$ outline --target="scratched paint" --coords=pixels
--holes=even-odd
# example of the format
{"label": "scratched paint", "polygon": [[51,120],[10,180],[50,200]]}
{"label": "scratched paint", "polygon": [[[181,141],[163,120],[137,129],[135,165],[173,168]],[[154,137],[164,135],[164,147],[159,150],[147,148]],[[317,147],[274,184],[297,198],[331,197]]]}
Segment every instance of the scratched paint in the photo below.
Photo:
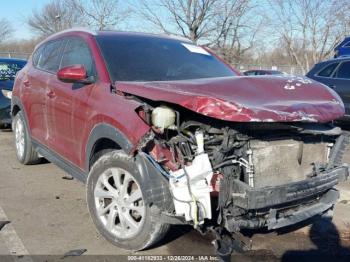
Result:
{"label": "scratched paint", "polygon": [[286,77],[262,76],[256,77],[241,76],[237,77],[231,77],[191,80],[175,81],[153,82],[118,82],[117,86],[120,91],[157,101],[169,102],[180,105],[188,109],[207,116],[227,121],[244,122],[328,122],[342,117],[345,113],[343,104],[339,96],[332,90],[319,83],[304,77]]}

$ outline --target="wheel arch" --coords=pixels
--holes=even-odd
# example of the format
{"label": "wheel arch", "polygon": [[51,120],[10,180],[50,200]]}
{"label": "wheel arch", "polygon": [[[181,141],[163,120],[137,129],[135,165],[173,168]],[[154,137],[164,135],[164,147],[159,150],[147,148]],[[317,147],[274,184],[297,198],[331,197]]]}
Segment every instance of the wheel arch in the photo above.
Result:
{"label": "wheel arch", "polygon": [[[20,111],[22,112],[24,117],[27,124],[28,125],[29,125],[28,118],[24,107],[21,101],[18,97],[14,96],[13,95],[11,102],[11,114],[12,120]],[[29,133],[31,133],[30,131],[29,129]]]}
{"label": "wheel arch", "polygon": [[104,150],[114,150],[119,149],[123,150],[126,154],[131,154],[133,147],[132,143],[119,129],[109,124],[103,123],[95,126],[91,132],[89,136],[88,141],[86,146],[85,159],[85,168],[87,172],[89,172],[93,164],[96,160],[96,154]]}
{"label": "wheel arch", "polygon": [[[96,125],[90,134],[86,148],[86,163],[85,163],[87,172],[89,173],[95,160],[96,162],[100,156],[114,150],[121,150],[130,156],[133,152],[134,146],[130,140],[119,130],[115,127],[109,124],[104,123]],[[138,152],[133,159],[139,172],[141,180],[141,182],[149,189],[145,192],[146,196],[158,211],[173,211],[174,209],[172,199],[167,180],[163,177],[154,165],[149,161],[144,152]],[[105,146],[100,146],[104,144],[105,142]],[[96,152],[98,157],[93,157],[96,156]],[[101,154],[97,153],[101,152]]]}
{"label": "wheel arch", "polygon": [[20,107],[16,104],[16,105],[13,106],[11,110],[11,116],[13,117],[17,115],[18,113],[18,112],[22,111]]}

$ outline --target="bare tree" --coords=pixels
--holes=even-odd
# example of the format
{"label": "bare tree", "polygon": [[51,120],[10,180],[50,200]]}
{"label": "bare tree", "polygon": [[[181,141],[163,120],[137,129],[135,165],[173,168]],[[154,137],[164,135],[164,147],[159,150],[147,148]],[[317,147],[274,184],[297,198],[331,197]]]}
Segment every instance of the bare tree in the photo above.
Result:
{"label": "bare tree", "polygon": [[23,58],[27,58],[27,56],[33,52],[35,45],[41,40],[36,38],[25,40],[27,39],[21,39],[20,41],[16,39],[11,40],[1,44],[0,47],[0,52],[7,53],[13,53],[22,54]]}
{"label": "bare tree", "polygon": [[6,40],[10,37],[13,32],[13,29],[11,25],[7,20],[3,18],[4,19],[0,19],[0,43]]}
{"label": "bare tree", "polygon": [[179,35],[187,38],[196,43],[200,41],[201,43],[209,46],[218,51],[223,57],[227,61],[231,63],[239,63],[246,52],[252,48],[255,42],[256,36],[260,27],[260,18],[252,16],[252,12],[255,8],[251,0],[160,0],[154,1],[144,1],[142,5],[139,9],[143,18],[150,22],[154,26],[167,34]]}
{"label": "bare tree", "polygon": [[142,7],[140,12],[145,19],[162,31],[167,34],[180,35],[196,42],[200,39],[206,38],[216,30],[216,26],[214,22],[214,19],[217,14],[217,8],[216,4],[221,1],[215,0],[159,0],[155,1],[143,1]]}
{"label": "bare tree", "polygon": [[88,26],[100,30],[110,29],[114,28],[123,22],[129,15],[130,11],[127,7],[123,7],[119,0],[68,0],[72,9],[78,10],[85,22]]}
{"label": "bare tree", "polygon": [[46,36],[60,31],[66,29],[76,26],[81,25],[81,17],[79,13],[74,9],[69,6],[66,1],[58,0],[53,0],[47,4],[39,11],[33,10],[32,14],[28,17],[27,22],[28,26],[36,33],[41,36]]}
{"label": "bare tree", "polygon": [[337,44],[345,35],[349,34],[350,18],[350,2],[346,0],[331,0],[327,1],[321,0],[269,0],[271,9],[274,13],[272,20],[276,23],[272,23],[274,32],[277,33],[278,38],[284,45],[292,61],[296,64],[301,67],[304,74],[308,71],[312,65],[330,56],[334,48]]}
{"label": "bare tree", "polygon": [[221,2],[221,4],[217,6],[218,10],[218,13],[216,17],[216,28],[214,36],[216,46],[220,51],[225,60],[230,63],[237,64],[241,62],[246,52],[253,48],[259,31],[260,31],[262,23],[262,18],[255,11],[256,6],[252,4],[252,0],[226,0]]}

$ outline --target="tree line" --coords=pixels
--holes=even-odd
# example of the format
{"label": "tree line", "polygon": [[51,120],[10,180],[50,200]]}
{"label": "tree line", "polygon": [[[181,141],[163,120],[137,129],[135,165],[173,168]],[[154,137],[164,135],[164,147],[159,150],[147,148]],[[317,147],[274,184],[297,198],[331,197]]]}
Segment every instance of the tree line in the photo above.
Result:
{"label": "tree line", "polygon": [[38,10],[34,10],[25,18],[25,23],[33,33],[33,38],[22,41],[10,38],[14,30],[11,24],[5,19],[0,19],[0,50],[24,51],[31,52],[37,42],[49,35],[68,28],[80,26],[98,30],[107,30],[111,29],[131,31],[142,31],[175,35],[187,38],[198,44],[205,45],[213,49],[228,62],[234,65],[245,63],[258,64],[273,64],[296,65],[305,73],[316,63],[332,56],[334,48],[350,32],[350,1],[345,0],[208,0],[109,0],[53,0]]}

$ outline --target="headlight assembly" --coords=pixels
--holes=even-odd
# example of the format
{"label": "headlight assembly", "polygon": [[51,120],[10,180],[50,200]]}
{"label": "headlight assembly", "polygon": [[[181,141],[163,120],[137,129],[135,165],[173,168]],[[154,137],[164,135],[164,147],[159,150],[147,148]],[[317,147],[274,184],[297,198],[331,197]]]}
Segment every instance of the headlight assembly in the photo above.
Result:
{"label": "headlight assembly", "polygon": [[12,91],[3,89],[4,90],[1,90],[3,95],[7,98],[11,100],[12,98]]}

